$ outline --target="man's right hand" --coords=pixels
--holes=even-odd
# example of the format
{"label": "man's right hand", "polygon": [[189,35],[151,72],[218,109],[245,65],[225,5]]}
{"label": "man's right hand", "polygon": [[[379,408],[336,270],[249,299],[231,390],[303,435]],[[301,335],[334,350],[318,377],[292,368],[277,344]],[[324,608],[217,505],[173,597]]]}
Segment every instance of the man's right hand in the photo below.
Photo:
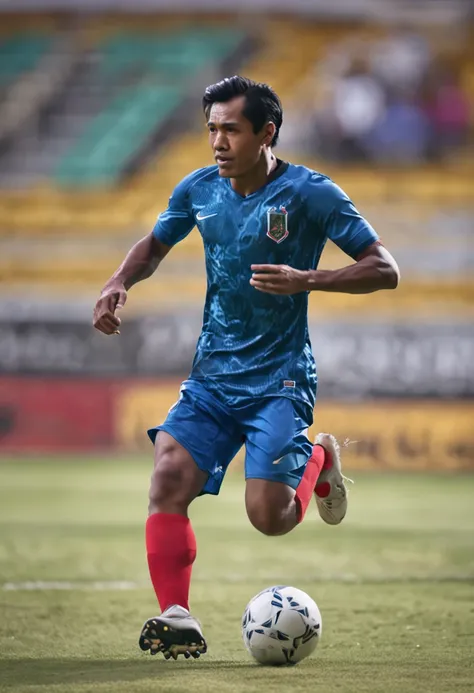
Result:
{"label": "man's right hand", "polygon": [[105,286],[95,306],[93,316],[93,326],[100,331],[107,335],[116,334],[120,334],[119,329],[121,322],[120,318],[115,315],[116,310],[122,308],[126,301],[127,297],[127,291],[121,282],[114,282]]}

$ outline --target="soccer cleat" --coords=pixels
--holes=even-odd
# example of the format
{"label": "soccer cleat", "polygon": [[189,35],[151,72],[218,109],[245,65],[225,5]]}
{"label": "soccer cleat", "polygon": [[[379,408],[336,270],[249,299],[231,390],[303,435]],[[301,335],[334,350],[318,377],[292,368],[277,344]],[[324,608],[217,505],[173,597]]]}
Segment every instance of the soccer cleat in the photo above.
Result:
{"label": "soccer cleat", "polygon": [[152,656],[161,651],[166,659],[176,659],[181,653],[187,659],[191,657],[196,659],[207,651],[207,645],[202,633],[200,624],[186,609],[178,605],[174,605],[167,608],[161,615],[147,620],[142,629],[139,640],[139,647],[144,651],[149,651]]}
{"label": "soccer cleat", "polygon": [[347,492],[344,481],[353,481],[343,476],[341,470],[340,447],[335,437],[330,434],[320,433],[317,437],[315,443],[320,445],[328,452],[331,457],[331,462],[327,468],[323,467],[315,487],[315,496],[320,516],[327,523],[333,525],[339,524],[343,519],[347,511]]}

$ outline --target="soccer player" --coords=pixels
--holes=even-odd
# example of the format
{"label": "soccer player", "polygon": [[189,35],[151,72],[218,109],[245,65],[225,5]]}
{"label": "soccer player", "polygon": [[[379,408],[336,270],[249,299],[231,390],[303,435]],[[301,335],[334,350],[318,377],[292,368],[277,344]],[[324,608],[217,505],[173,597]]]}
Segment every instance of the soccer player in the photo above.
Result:
{"label": "soccer player", "polygon": [[[326,175],[277,159],[273,153],[282,123],[282,108],[278,97],[270,87],[236,75],[206,88],[203,100],[209,139],[216,164],[193,172],[178,184],[152,232],[137,243],[105,286],[94,310],[94,327],[108,335],[118,333],[121,322],[116,313],[124,304],[130,287],[153,274],[166,255],[197,226],[205,244],[207,288],[203,325],[190,375],[181,388],[178,402],[172,407],[165,422],[147,431],[156,450],[149,494],[149,514],[146,525],[146,547],[150,575],[162,614],[145,621],[139,640],[140,649],[169,656],[197,657],[208,649],[199,623],[189,612],[189,594],[192,565],[196,556],[196,540],[188,515],[188,507],[199,494],[218,494],[229,463],[245,444],[246,511],[253,526],[265,535],[283,535],[300,523],[314,494],[321,518],[330,525],[339,524],[346,514],[347,500],[338,444],[331,434],[320,433],[312,445],[306,434],[312,422],[317,380],[307,325],[308,292],[367,293],[398,286],[398,265],[347,196]],[[317,270],[319,260],[328,237],[356,262],[337,270]]]}

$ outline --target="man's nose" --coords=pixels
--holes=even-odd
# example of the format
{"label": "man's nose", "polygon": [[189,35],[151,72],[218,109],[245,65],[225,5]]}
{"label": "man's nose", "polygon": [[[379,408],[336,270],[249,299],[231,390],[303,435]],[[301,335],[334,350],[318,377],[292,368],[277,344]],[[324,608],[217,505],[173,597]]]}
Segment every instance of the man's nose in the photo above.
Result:
{"label": "man's nose", "polygon": [[228,144],[226,136],[222,133],[218,133],[215,139],[214,145],[216,150],[228,149]]}

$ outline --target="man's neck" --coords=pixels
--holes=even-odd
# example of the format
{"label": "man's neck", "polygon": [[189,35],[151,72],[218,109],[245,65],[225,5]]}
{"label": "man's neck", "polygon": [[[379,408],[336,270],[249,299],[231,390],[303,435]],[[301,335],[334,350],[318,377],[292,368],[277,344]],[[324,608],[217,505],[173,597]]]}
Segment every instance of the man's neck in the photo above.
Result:
{"label": "man's neck", "polygon": [[242,196],[245,197],[255,192],[266,184],[271,175],[276,169],[278,165],[278,161],[270,150],[266,150],[263,154],[257,165],[247,175],[237,178],[232,178],[231,183],[233,190]]}

